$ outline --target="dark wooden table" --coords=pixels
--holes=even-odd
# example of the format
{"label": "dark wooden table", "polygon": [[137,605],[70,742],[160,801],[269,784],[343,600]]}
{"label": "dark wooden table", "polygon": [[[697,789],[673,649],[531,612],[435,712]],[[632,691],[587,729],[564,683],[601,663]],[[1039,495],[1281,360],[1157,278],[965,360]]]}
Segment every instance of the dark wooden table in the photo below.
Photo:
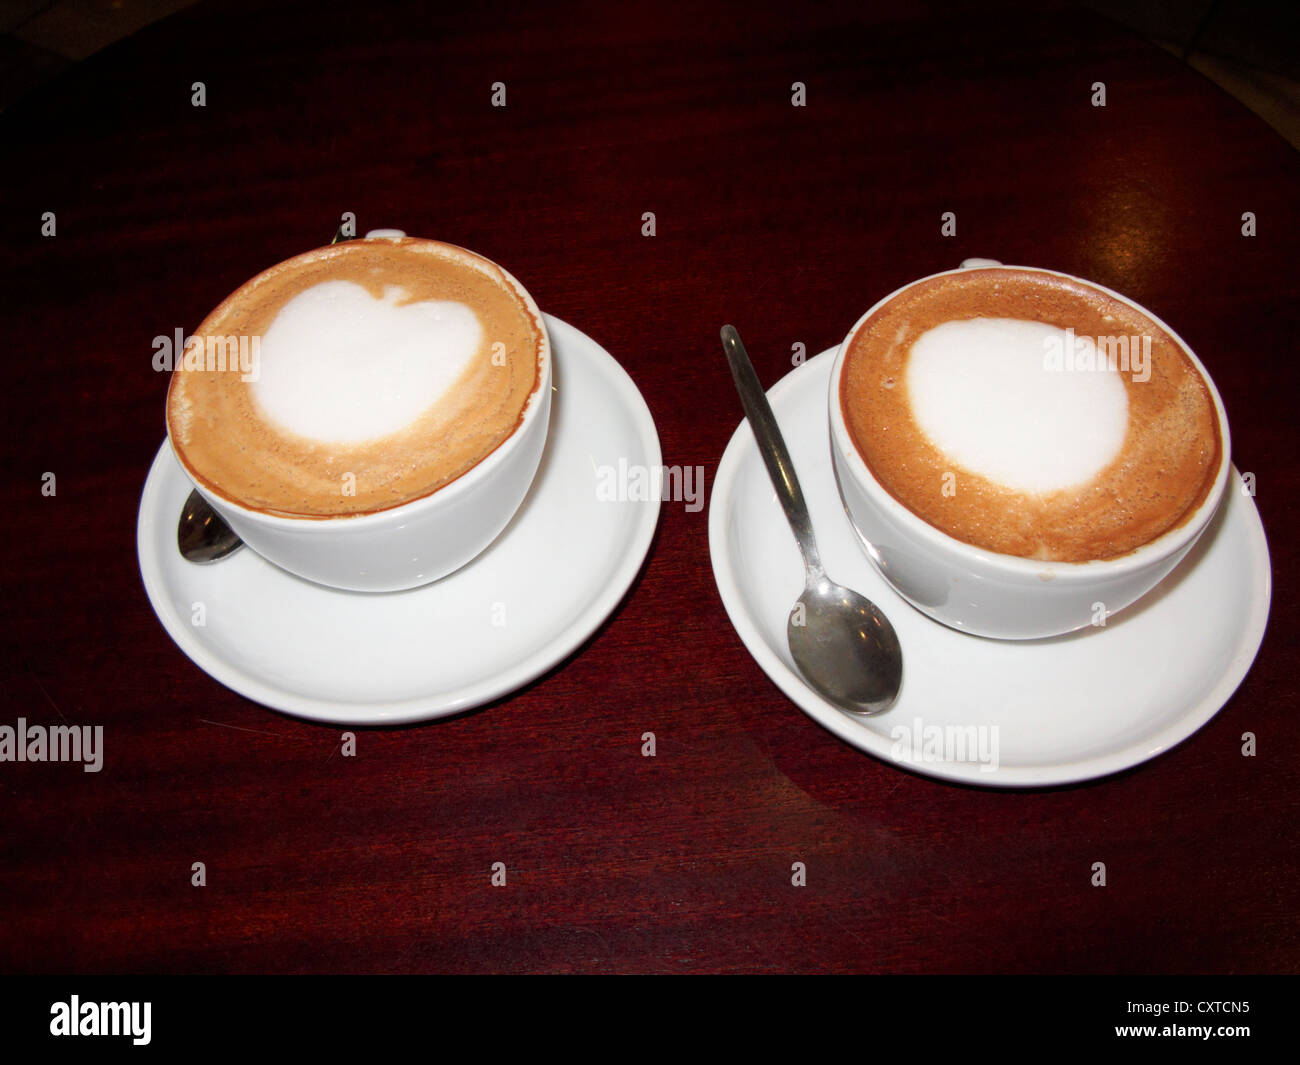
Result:
{"label": "dark wooden table", "polygon": [[[1,723],[103,725],[104,770],[0,762],[0,968],[8,972],[493,971],[1283,972],[1300,964],[1296,651],[1296,154],[1274,131],[1177,59],[1089,13],[1037,6],[923,17],[834,6],[673,4],[481,5],[454,15],[360,3],[351,11],[203,3],[97,55],[4,116],[5,523]],[[1237,466],[1254,474],[1277,582],[1270,626],[1254,668],[1224,710],[1192,739],[1147,765],[1089,785],[1029,792],[979,791],[900,772],[845,745],[805,717],[759,670],[728,622],[711,576],[704,511],[667,503],[644,571],[619,609],[577,653],[509,700],[424,727],[362,731],[356,758],[339,758],[340,730],[299,722],[253,703],[209,679],[168,639],[145,598],[134,553],[138,496],[163,432],[165,376],[151,370],[153,336],[195,327],[214,302],[266,265],[326,241],[348,210],[363,229],[389,225],[474,248],[509,267],[547,310],[597,338],[636,379],[657,422],[666,463],[714,469],[741,415],[716,337],[723,321],[740,325],[765,384],[788,372],[794,343],[813,354],[835,344],[868,304],[904,282],[977,255],[1062,269],[1124,291],[1176,326],[1208,365],[1228,407]],[[1090,885],[1092,862],[1107,862],[1108,887]],[[508,863],[508,887],[490,886],[494,861]],[[657,758],[641,757],[642,732],[657,733]],[[792,862],[807,863],[807,887],[791,886]],[[1242,757],[1242,733],[1257,735],[1258,755]],[[493,82],[505,83],[507,107],[491,106]],[[196,861],[206,863],[207,887],[190,886]]]}

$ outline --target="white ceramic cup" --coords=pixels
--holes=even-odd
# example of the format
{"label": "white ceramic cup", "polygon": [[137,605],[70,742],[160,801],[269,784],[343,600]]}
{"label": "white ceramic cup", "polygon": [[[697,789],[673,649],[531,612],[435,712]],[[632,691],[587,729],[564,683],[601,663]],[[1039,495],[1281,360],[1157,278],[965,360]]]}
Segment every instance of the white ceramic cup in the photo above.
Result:
{"label": "white ceramic cup", "polygon": [[[990,551],[954,538],[924,521],[892,496],[874,476],[849,435],[840,403],[840,385],[847,349],[870,315],[924,278],[903,287],[878,302],[859,319],[840,346],[832,368],[829,397],[830,451],[843,505],[865,551],[879,573],[896,591],[925,614],[955,629],[982,636],[1012,639],[1049,637],[1100,624],[1153,589],[1188,552],[1211,521],[1223,498],[1231,464],[1228,424],[1220,396],[1203,365],[1177,333],[1153,314],[1121,295],[1084,279],[1070,279],[1105,293],[1146,314],[1177,342],[1203,378],[1213,402],[1221,439],[1220,461],[1211,490],[1188,520],[1123,557],[1082,563],[1037,561]],[[945,271],[933,277],[1002,265],[992,260],[967,260],[958,271]],[[1067,278],[1059,272],[1016,266],[1022,270]]]}
{"label": "white ceramic cup", "polygon": [[[551,348],[544,320],[534,300],[514,277],[498,266],[503,279],[513,287],[541,328],[538,382],[512,435],[466,473],[428,495],[379,512],[323,518],[288,517],[252,510],[208,490],[180,463],[199,492],[251,549],[285,570],[324,585],[350,591],[387,592],[413,588],[438,580],[472,561],[504,530],[524,499],[538,469],[548,433],[552,389]],[[405,235],[395,229],[370,232],[365,239],[383,239]]]}

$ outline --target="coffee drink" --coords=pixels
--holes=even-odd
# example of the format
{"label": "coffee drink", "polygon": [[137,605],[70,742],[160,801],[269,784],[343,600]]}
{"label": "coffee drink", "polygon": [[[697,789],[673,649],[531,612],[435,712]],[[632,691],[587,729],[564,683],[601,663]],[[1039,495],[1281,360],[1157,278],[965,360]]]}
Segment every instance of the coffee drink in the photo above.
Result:
{"label": "coffee drink", "polygon": [[473,469],[513,434],[540,382],[545,330],[513,281],[491,262],[462,249],[432,241],[405,238],[345,241],[297,256],[262,273],[227,297],[198,328],[172,378],[166,409],[169,433],[178,457],[195,481],[210,492],[248,509],[276,515],[319,518],[379,512],[431,494]]}
{"label": "coffee drink", "polygon": [[840,380],[839,403],[850,438],[875,479],[900,503],[943,533],[989,551],[1037,560],[1083,562],[1124,556],[1187,521],[1211,491],[1221,462],[1222,444],[1214,401],[1201,373],[1181,345],[1147,314],[1102,290],[1062,275],[1012,268],[962,270],[915,283],[875,310],[851,338]]}

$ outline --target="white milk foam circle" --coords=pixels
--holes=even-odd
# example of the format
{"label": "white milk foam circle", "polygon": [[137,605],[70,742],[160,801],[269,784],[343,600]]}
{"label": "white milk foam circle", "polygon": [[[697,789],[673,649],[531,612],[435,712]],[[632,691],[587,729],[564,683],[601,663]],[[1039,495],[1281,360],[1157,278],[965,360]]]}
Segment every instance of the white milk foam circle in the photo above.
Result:
{"label": "white milk foam circle", "polygon": [[1009,319],[978,318],[944,323],[922,334],[913,344],[907,361],[906,382],[912,415],[931,443],[955,463],[1015,491],[1042,494],[1086,482],[1104,469],[1120,452],[1128,429],[1128,395],[1119,372],[1049,369],[1046,357],[1050,351],[1079,350],[1086,340],[1044,323]]}
{"label": "white milk foam circle", "polygon": [[392,434],[408,426],[443,398],[468,368],[483,339],[483,328],[473,308],[454,301],[422,301],[399,305],[406,294],[400,286],[387,286],[383,299],[377,300],[363,287],[348,281],[327,281],[303,291],[285,304],[261,339],[259,376],[253,384],[255,397],[265,415],[287,431],[325,442],[355,443]]}

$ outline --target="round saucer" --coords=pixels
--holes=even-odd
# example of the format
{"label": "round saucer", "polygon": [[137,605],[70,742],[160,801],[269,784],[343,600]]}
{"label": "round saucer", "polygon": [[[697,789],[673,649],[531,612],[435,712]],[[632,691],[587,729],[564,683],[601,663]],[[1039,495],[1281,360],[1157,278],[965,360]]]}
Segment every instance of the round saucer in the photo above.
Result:
{"label": "round saucer", "polygon": [[1221,512],[1186,559],[1149,595],[1102,626],[1051,639],[1006,642],[959,633],[928,618],[895,593],[871,567],[842,508],[830,460],[827,402],[834,348],[801,364],[768,392],[800,479],[827,572],[835,580],[859,591],[881,607],[894,625],[904,652],[904,683],[897,703],[881,716],[857,717],[841,712],[807,685],[795,668],[785,639],[788,612],[805,585],[801,559],[746,421],[735,431],[718,468],[710,502],[709,539],[715,580],[733,625],[762,670],[808,715],[846,742],[881,759],[935,777],[983,786],[1020,787],[1064,784],[1106,775],[1148,760],[1192,735],[1226,703],[1252,664],[1265,630],[1271,593],[1271,573],[1267,545],[1257,510],[1235,471]]}
{"label": "round saucer", "polygon": [[246,549],[221,562],[205,566],[188,563],[177,553],[175,524],[191,487],[165,440],[145,482],[137,524],[138,559],[147,594],[163,626],[185,654],[214,679],[251,699],[297,717],[347,726],[390,725],[431,720],[482,705],[522,687],[570,654],[612,613],[638,572],[647,554],[659,516],[659,499],[610,500],[598,487],[602,469],[661,466],[661,454],[655,424],[636,385],[610,354],[580,331],[547,315],[553,353],[554,390],[547,447],[528,495],[508,527],[486,551],[466,567],[431,585],[405,592],[374,594],[337,591],[293,576]]}

